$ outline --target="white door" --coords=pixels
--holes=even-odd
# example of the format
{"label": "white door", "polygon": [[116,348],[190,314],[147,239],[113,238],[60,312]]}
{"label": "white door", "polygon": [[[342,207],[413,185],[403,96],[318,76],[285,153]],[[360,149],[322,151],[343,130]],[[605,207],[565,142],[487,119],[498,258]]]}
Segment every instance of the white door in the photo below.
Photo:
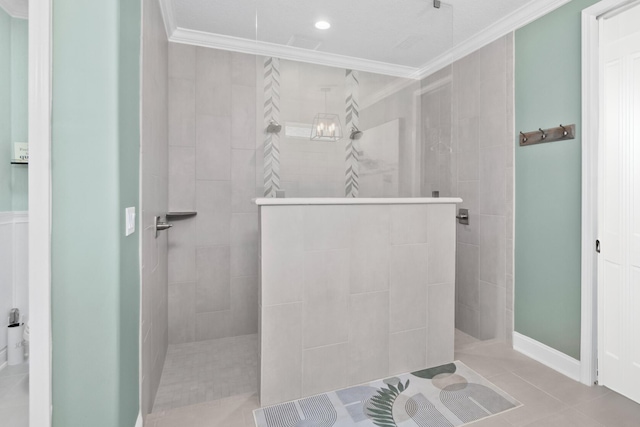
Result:
{"label": "white door", "polygon": [[600,43],[601,73],[601,104],[599,156],[599,201],[598,224],[601,252],[598,258],[598,307],[599,350],[598,361],[599,383],[612,389],[640,403],[640,25],[640,5],[618,14],[601,19]]}

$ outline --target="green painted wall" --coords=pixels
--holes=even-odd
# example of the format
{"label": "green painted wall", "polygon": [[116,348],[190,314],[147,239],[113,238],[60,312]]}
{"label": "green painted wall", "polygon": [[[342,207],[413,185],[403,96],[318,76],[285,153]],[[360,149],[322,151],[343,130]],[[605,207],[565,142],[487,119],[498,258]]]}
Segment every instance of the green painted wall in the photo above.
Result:
{"label": "green painted wall", "polygon": [[[12,18],[12,42],[11,56],[12,78],[11,84],[12,94],[12,103],[11,114],[12,126],[11,130],[13,142],[28,142],[28,20]],[[28,207],[28,165],[12,165],[12,211],[26,211]]]}
{"label": "green painted wall", "polygon": [[28,43],[28,21],[21,19],[12,18],[0,7],[0,211],[22,211],[27,210],[28,202],[28,167],[23,165],[11,165],[10,161],[13,156],[13,142],[28,142],[27,120],[28,116],[27,105],[28,89],[27,85]]}
{"label": "green painted wall", "polygon": [[515,283],[515,330],[575,358],[580,359],[580,314],[581,189],[581,11],[599,0],[575,0],[517,31],[515,35],[515,67],[516,131],[525,131],[576,123],[577,137],[574,141],[542,144],[523,148],[516,145],[516,194]]}
{"label": "green painted wall", "polygon": [[53,194],[52,275],[53,393],[53,427],[121,427],[134,426],[138,412],[139,256],[139,221],[134,235],[124,238],[124,207],[133,206],[139,211],[139,88],[140,0],[107,0],[96,2],[77,0],[56,0],[53,5],[53,89],[52,166]]}
{"label": "green painted wall", "polygon": [[10,165],[12,145],[11,137],[11,21],[11,17],[0,7],[0,212],[12,210],[12,199],[11,172],[14,167]]}

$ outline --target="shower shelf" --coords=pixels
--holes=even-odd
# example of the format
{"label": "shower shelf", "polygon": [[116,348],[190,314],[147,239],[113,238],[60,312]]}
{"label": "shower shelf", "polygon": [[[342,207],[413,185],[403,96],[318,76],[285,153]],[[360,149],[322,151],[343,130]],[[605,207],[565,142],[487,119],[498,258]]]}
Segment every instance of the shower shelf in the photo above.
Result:
{"label": "shower shelf", "polygon": [[166,213],[166,216],[167,220],[176,220],[183,219],[195,216],[197,215],[197,212],[193,211],[195,212],[170,212]]}

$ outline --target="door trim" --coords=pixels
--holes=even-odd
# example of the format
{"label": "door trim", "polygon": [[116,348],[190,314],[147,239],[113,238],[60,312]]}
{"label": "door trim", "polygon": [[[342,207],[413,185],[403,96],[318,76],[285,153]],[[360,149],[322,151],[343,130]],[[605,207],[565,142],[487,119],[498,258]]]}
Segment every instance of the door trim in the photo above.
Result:
{"label": "door trim", "polygon": [[51,322],[51,132],[52,54],[51,50],[52,0],[30,0],[29,8],[28,75],[29,94],[28,99],[28,121],[30,152],[28,180],[29,218],[29,295],[30,317],[29,416],[29,425],[35,427],[50,427],[52,410]]}
{"label": "door trim", "polygon": [[599,92],[600,84],[599,47],[600,31],[598,17],[604,14],[636,2],[638,0],[604,0],[582,11],[582,219],[581,284],[581,382],[590,385],[597,381],[597,356],[598,352],[597,325],[597,258],[595,248],[595,242],[598,237],[598,154],[599,132]]}

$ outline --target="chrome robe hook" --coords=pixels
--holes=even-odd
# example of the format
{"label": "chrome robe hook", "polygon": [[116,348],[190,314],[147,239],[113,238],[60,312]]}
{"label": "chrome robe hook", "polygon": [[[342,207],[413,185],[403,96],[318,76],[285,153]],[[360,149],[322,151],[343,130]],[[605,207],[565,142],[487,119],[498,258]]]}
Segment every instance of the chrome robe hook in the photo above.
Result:
{"label": "chrome robe hook", "polygon": [[542,135],[541,138],[542,140],[546,139],[547,136],[545,132],[540,127],[539,130],[540,131]]}
{"label": "chrome robe hook", "polygon": [[568,134],[568,132],[566,128],[562,124],[558,125],[563,129],[563,137],[566,137]]}

